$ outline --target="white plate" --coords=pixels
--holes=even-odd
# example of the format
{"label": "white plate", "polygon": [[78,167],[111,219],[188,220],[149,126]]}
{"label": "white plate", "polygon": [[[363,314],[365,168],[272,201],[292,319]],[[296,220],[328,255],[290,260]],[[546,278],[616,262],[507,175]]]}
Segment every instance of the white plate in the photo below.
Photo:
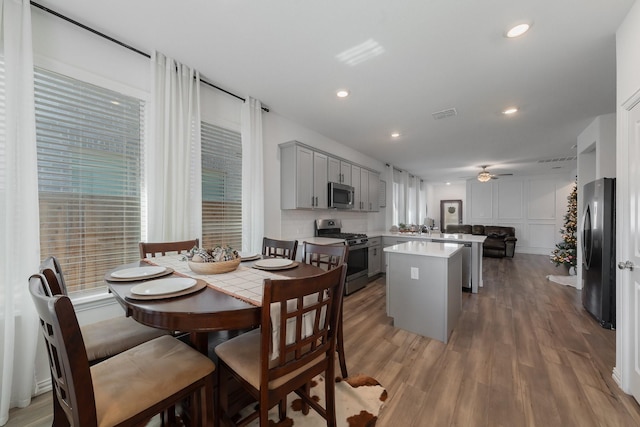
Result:
{"label": "white plate", "polygon": [[239,252],[239,254],[242,260],[244,261],[253,260],[259,258],[260,258],[261,255],[256,253],[244,252]]}
{"label": "white plate", "polygon": [[163,295],[183,291],[193,286],[198,282],[192,278],[167,278],[165,279],[159,279],[150,281],[134,286],[130,290],[132,294],[139,295]]}
{"label": "white plate", "polygon": [[166,267],[154,266],[147,266],[143,267],[137,267],[125,269],[114,272],[110,275],[115,278],[126,279],[138,278],[142,278],[155,275],[160,274],[166,271]]}
{"label": "white plate", "polygon": [[294,263],[292,260],[279,258],[269,258],[265,259],[259,260],[254,263],[255,266],[266,268],[277,268],[289,266]]}

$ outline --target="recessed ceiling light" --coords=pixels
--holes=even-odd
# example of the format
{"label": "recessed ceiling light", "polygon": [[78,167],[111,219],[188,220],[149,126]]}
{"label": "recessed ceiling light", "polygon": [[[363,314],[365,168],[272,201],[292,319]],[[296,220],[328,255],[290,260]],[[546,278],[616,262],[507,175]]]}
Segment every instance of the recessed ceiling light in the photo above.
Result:
{"label": "recessed ceiling light", "polygon": [[511,115],[516,113],[517,111],[518,113],[518,108],[514,107],[510,107],[502,111],[503,114],[506,115]]}
{"label": "recessed ceiling light", "polygon": [[395,132],[391,134],[391,136],[392,138],[396,138],[400,137],[400,133],[399,132]]}
{"label": "recessed ceiling light", "polygon": [[531,27],[532,24],[528,23],[522,23],[517,25],[516,25],[508,30],[504,35],[508,38],[515,38],[520,36],[527,32]]}
{"label": "recessed ceiling light", "polygon": [[336,94],[339,98],[344,98],[349,96],[350,92],[347,90],[342,89],[337,91]]}

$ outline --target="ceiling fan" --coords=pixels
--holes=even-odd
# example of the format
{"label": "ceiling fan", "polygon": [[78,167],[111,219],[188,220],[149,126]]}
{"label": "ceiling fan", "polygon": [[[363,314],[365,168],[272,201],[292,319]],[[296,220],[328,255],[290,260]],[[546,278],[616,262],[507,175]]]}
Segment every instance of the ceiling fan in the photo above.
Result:
{"label": "ceiling fan", "polygon": [[478,181],[483,182],[487,182],[492,179],[497,179],[497,177],[502,176],[510,176],[514,175],[512,173],[494,174],[493,174],[485,169],[489,166],[487,165],[482,165],[482,171],[478,173],[477,177]]}

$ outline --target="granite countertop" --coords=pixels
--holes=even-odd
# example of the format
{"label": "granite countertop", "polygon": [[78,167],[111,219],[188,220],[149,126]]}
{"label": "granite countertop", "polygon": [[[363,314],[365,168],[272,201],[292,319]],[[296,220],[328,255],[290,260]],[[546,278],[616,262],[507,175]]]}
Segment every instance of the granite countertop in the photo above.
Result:
{"label": "granite countertop", "polygon": [[384,252],[423,256],[449,258],[459,251],[464,247],[462,244],[454,243],[441,243],[429,241],[412,241],[395,245],[384,248]]}

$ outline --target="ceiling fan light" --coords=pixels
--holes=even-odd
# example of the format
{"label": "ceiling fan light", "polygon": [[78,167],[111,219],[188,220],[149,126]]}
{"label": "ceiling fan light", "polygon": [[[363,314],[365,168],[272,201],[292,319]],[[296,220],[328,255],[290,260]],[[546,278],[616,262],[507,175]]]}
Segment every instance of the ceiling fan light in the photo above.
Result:
{"label": "ceiling fan light", "polygon": [[489,182],[487,181],[491,180],[491,175],[489,172],[483,171],[484,172],[480,172],[477,177],[478,181],[483,182]]}

